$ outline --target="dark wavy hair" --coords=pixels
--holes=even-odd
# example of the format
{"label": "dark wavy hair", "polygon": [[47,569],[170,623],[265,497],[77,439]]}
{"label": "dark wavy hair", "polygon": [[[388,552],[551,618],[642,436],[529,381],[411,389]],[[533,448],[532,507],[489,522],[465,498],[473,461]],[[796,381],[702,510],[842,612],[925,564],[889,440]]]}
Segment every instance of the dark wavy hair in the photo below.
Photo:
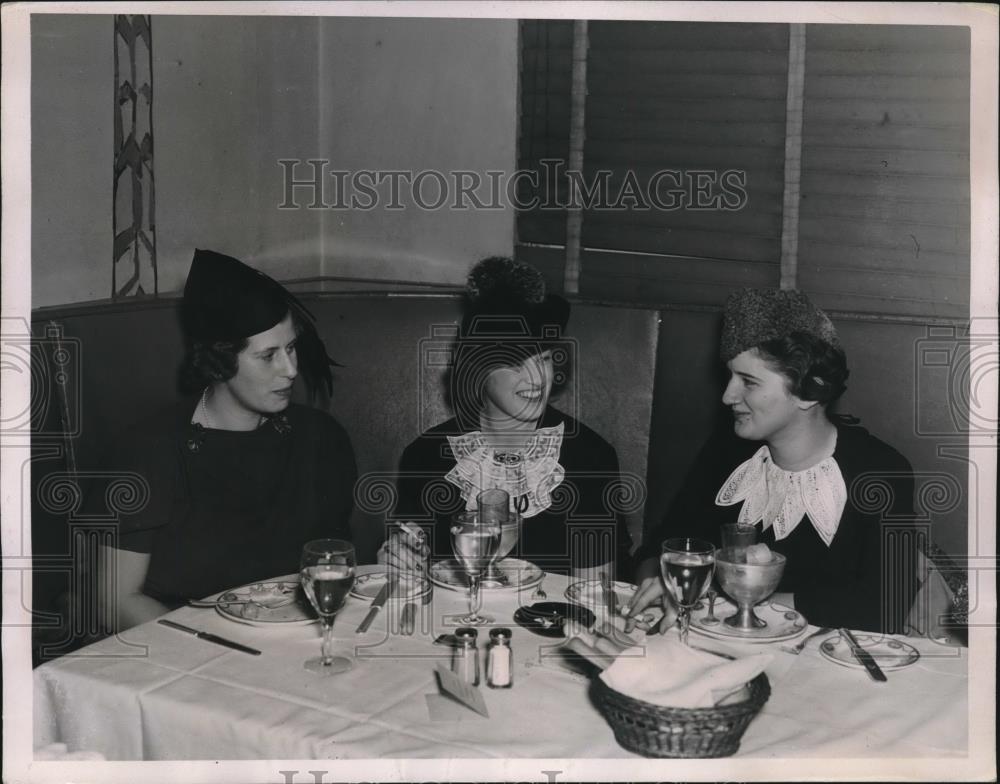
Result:
{"label": "dark wavy hair", "polygon": [[[182,394],[197,394],[212,384],[226,381],[234,377],[238,370],[238,355],[249,346],[249,337],[234,341],[189,341],[178,374],[178,384]],[[301,324],[297,316],[292,313],[294,327],[297,335],[301,330]]]}
{"label": "dark wavy hair", "polygon": [[786,336],[766,341],[756,347],[762,358],[786,379],[790,393],[805,401],[817,401],[825,407],[837,400],[845,390],[849,372],[844,351],[820,338],[805,332],[793,332]]}
{"label": "dark wavy hair", "polygon": [[485,384],[490,372],[500,368],[515,368],[530,358],[546,351],[553,351],[553,382],[549,397],[550,401],[562,393],[569,384],[575,359],[571,341],[564,340],[548,341],[542,340],[532,341],[523,339],[510,341],[468,340],[459,339],[453,347],[453,360],[444,377],[446,402],[464,429],[478,429],[480,412],[484,403]]}

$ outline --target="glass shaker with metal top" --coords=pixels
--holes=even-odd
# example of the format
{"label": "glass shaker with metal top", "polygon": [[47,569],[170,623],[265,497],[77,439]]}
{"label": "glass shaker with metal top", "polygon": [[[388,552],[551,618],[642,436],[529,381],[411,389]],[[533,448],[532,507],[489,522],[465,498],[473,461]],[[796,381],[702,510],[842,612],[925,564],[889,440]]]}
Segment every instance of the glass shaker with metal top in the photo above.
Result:
{"label": "glass shaker with metal top", "polygon": [[475,686],[479,685],[480,676],[479,653],[477,645],[478,631],[473,627],[462,627],[455,630],[452,663],[452,672],[464,681]]}
{"label": "glass shaker with metal top", "polygon": [[510,628],[493,628],[490,633],[490,645],[488,651],[487,674],[487,684],[492,688],[510,688],[513,683],[513,653],[510,645],[511,635]]}

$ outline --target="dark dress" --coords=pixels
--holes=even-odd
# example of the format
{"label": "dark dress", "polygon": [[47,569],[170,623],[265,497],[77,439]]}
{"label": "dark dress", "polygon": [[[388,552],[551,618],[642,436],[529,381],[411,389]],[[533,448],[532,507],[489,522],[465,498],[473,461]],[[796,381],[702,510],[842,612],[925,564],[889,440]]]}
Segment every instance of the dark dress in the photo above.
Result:
{"label": "dark dress", "polygon": [[194,406],[188,402],[146,420],[125,433],[106,465],[107,471],[130,471],[142,477],[148,485],[148,502],[135,513],[120,513],[118,548],[151,555],[143,592],[171,606],[247,583],[297,571],[301,547],[307,540],[325,537],[349,538],[356,468],[352,445],[345,431],[330,415],[295,403],[254,431],[239,432],[208,429],[189,423]]}
{"label": "dark dress", "polygon": [[[568,574],[570,567],[583,568],[613,561],[618,579],[628,579],[631,574],[631,541],[624,516],[614,506],[616,491],[621,481],[617,453],[609,443],[587,426],[549,406],[537,427],[548,428],[563,424],[565,430],[558,461],[565,471],[563,482],[553,491],[551,506],[538,514],[523,519],[520,540],[510,556],[523,558],[550,572]],[[452,516],[467,506],[458,488],[444,478],[457,462],[446,437],[468,432],[452,419],[427,431],[406,447],[400,460],[396,503],[391,517],[397,521],[409,520],[421,525],[429,533],[433,559],[452,557],[450,523]]]}
{"label": "dark dress", "polygon": [[[778,592],[794,592],[795,607],[814,625],[902,634],[905,620],[918,586],[913,522],[913,479],[911,466],[900,453],[858,426],[837,423],[837,444],[833,456],[843,476],[848,497],[837,531],[828,548],[806,517],[786,538],[776,542],[772,526],[759,539],[788,559]],[[696,536],[720,545],[720,525],[737,521],[742,505],[716,506],[716,495],[731,473],[763,445],[737,438],[731,431],[714,436],[703,448],[660,526],[648,533],[636,556],[638,560],[658,555],[663,539],[678,536]]]}

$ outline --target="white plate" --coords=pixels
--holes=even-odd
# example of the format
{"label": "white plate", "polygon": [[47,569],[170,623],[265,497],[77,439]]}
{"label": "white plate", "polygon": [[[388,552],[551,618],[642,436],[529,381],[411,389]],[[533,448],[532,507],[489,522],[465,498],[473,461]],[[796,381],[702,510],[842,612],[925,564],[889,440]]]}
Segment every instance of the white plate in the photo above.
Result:
{"label": "white plate", "polygon": [[[869,653],[882,670],[895,670],[911,665],[919,659],[920,655],[916,648],[907,643],[877,635],[855,633],[854,636],[860,646]],[[865,668],[855,657],[850,646],[838,633],[822,641],[819,651],[827,659],[843,666],[861,669]]]}
{"label": "white plate", "polygon": [[[354,584],[350,592],[351,596],[368,601],[373,600],[381,589],[386,584],[387,576],[386,571],[373,571],[363,574],[356,575]],[[425,577],[412,573],[401,573],[399,577],[396,590],[392,598],[405,600],[425,596],[432,588],[430,581]]]}
{"label": "white plate", "polygon": [[[295,626],[315,623],[317,619],[311,608],[307,609],[297,580],[279,580],[255,583],[221,594],[219,599],[233,595],[239,600],[245,601],[252,596],[265,606],[245,604],[220,604],[216,606],[216,611],[226,619],[255,626]],[[275,607],[267,607],[272,603]],[[291,602],[285,603],[290,598]]]}
{"label": "white plate", "polygon": [[[541,581],[544,575],[540,568],[529,562],[515,558],[505,558],[494,565],[496,570],[508,578],[506,583],[484,581],[480,588],[486,592],[514,592],[528,587],[532,587]],[[468,590],[468,576],[455,559],[447,559],[432,564],[430,571],[430,579],[435,584],[452,590],[461,591]]]}
{"label": "white plate", "polygon": [[740,631],[726,624],[724,620],[736,612],[738,606],[723,597],[718,597],[715,603],[715,616],[721,621],[713,625],[704,624],[703,619],[708,613],[708,599],[702,598],[703,607],[692,611],[690,630],[711,638],[736,642],[765,643],[789,640],[800,635],[808,627],[808,622],[802,614],[786,606],[771,602],[765,602],[754,607],[754,612],[768,626],[747,632]]}
{"label": "white plate", "polygon": [[[599,580],[588,580],[571,583],[563,595],[570,601],[595,609],[600,609],[605,607],[602,588]],[[629,603],[637,590],[637,586],[629,583],[616,581],[612,584],[616,599],[616,606],[620,608]]]}

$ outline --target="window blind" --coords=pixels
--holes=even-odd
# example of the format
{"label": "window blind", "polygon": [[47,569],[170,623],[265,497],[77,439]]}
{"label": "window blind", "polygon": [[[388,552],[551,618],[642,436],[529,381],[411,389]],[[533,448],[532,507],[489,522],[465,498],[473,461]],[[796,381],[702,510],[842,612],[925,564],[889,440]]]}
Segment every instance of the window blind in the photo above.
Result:
{"label": "window blind", "polygon": [[969,215],[969,30],[964,27],[807,25],[806,40],[798,285],[828,309],[905,315],[968,317],[970,236]]}
{"label": "window blind", "polygon": [[[591,187],[604,177],[606,199],[584,210],[581,294],[639,301],[686,301],[721,302],[736,280],[746,285],[777,285],[780,253],[788,35],[786,25],[624,22],[590,22],[583,183]],[[531,21],[522,28],[522,110],[519,166],[544,175],[544,158],[566,158],[569,118],[571,22]],[[561,246],[565,240],[565,209],[521,209],[517,222],[519,243]],[[565,201],[570,192],[564,178],[543,193]],[[534,247],[530,255],[536,263],[555,252]]]}

